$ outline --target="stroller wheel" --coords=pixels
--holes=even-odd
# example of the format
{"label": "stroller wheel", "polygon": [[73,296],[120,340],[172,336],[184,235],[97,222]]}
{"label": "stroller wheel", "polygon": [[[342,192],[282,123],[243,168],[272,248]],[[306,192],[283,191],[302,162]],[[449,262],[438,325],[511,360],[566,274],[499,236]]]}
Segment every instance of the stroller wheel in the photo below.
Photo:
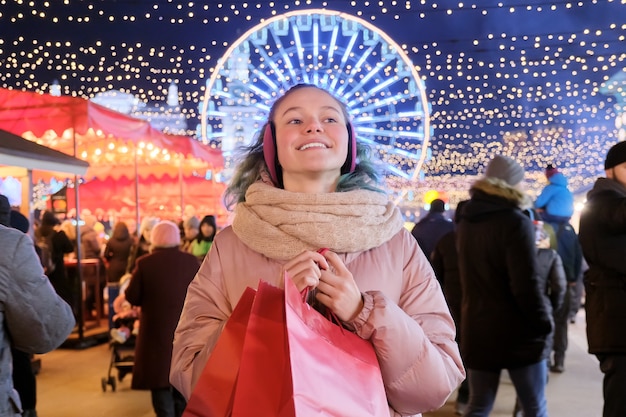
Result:
{"label": "stroller wheel", "polygon": [[105,377],[104,376],[101,380],[101,385],[103,392],[106,392],[107,388],[107,378]]}
{"label": "stroller wheel", "polygon": [[116,390],[116,385],[117,383],[114,377],[112,375],[110,378],[109,376],[108,382],[111,386],[113,392],[117,391]]}

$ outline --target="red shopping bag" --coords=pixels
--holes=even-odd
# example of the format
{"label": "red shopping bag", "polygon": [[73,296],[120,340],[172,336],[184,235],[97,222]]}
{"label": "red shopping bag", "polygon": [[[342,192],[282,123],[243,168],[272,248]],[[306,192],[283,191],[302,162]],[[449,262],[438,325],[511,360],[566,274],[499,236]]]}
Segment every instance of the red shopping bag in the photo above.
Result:
{"label": "red shopping bag", "polygon": [[249,317],[255,296],[255,290],[247,288],[243,294],[228,320],[209,358],[186,406],[183,417],[226,417],[231,415],[234,390],[239,368],[239,364]]}
{"label": "red shopping bag", "polygon": [[292,281],[286,277],[284,292],[262,281],[259,285],[248,324],[233,404],[233,417],[263,416],[298,417],[321,416],[346,417],[389,417],[389,410],[379,366],[373,347],[369,342],[333,323],[305,303]]}

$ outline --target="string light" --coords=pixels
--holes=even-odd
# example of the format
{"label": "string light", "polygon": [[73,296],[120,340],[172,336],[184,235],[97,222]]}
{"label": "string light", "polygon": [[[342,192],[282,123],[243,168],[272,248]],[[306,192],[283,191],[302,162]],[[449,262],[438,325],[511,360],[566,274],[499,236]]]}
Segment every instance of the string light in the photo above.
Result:
{"label": "string light", "polygon": [[[569,179],[572,190],[582,194],[602,171],[602,162],[607,149],[615,142],[626,138],[623,119],[625,96],[625,71],[626,4],[622,1],[536,1],[510,6],[505,2],[488,0],[471,3],[426,0],[389,2],[353,1],[322,2],[318,1],[258,2],[238,1],[175,2],[160,0],[120,3],[118,8],[102,2],[50,2],[0,0],[0,24],[4,28],[0,45],[0,87],[47,92],[56,78],[62,94],[92,98],[112,89],[130,94],[145,104],[144,115],[150,118],[160,113],[159,103],[167,102],[168,84],[177,83],[182,120],[179,131],[195,136],[207,80],[219,65],[219,59],[242,32],[272,17],[292,11],[315,8],[331,8],[357,16],[381,28],[403,48],[424,81],[432,110],[430,116],[432,128],[430,154],[419,181],[391,178],[389,187],[414,189],[414,198],[405,204],[422,201],[420,194],[432,189],[447,191],[451,205],[467,196],[467,190],[490,157],[499,153],[514,156],[527,170],[527,189],[535,195],[545,183],[543,169],[547,163],[554,163]],[[375,77],[377,82],[384,82],[389,73],[383,72]],[[104,147],[93,150],[105,158]]]}

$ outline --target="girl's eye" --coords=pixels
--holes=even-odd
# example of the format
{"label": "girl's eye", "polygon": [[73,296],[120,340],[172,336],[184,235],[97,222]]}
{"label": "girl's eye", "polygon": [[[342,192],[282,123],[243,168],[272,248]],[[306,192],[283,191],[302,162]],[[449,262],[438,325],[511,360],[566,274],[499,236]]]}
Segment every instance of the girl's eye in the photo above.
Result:
{"label": "girl's eye", "polygon": [[298,119],[293,119],[289,121],[288,124],[298,124],[302,123],[302,121]]}
{"label": "girl's eye", "polygon": [[336,121],[338,120],[332,117],[328,118],[327,117],[326,121],[332,123],[338,122]]}

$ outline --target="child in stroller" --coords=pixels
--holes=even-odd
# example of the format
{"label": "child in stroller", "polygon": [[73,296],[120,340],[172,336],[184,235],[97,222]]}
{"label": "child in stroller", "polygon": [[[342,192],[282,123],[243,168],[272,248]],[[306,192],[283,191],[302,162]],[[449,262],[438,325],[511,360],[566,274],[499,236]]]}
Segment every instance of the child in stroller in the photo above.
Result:
{"label": "child in stroller", "polygon": [[125,376],[132,371],[134,363],[134,343],[135,337],[139,328],[139,315],[140,311],[139,307],[135,307],[126,301],[124,292],[130,282],[131,274],[125,274],[120,281],[120,287],[118,296],[113,300],[112,307],[115,314],[112,318],[112,325],[116,327],[110,329],[111,343],[110,342],[111,351],[111,357],[107,376],[102,378],[102,388],[105,392],[107,385],[111,385],[112,391],[116,391],[116,379],[110,374],[114,367],[118,370],[118,380],[122,381]]}
{"label": "child in stroller", "polygon": [[125,274],[120,280],[120,288],[118,296],[113,300],[113,309],[115,314],[112,318],[113,324],[116,326],[110,330],[110,335],[112,340],[120,344],[124,344],[132,335],[136,336],[139,328],[139,318],[140,308],[131,305],[125,298],[125,290],[130,282],[131,274]]}

